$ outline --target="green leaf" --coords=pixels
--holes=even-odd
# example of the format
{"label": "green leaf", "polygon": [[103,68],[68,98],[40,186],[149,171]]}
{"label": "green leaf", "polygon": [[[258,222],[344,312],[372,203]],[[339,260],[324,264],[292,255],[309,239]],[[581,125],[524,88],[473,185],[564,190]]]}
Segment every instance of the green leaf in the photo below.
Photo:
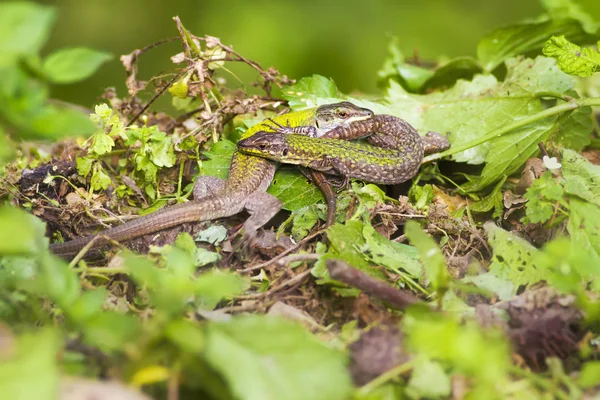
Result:
{"label": "green leaf", "polygon": [[212,270],[202,274],[196,279],[195,286],[195,294],[201,299],[201,304],[204,308],[213,309],[221,299],[230,299],[236,295],[240,294],[248,287],[246,280],[234,273],[217,270]]}
{"label": "green leaf", "polygon": [[[539,57],[534,60],[528,59],[512,59],[507,61],[507,74],[505,80],[500,82],[492,75],[476,75],[471,82],[459,80],[455,86],[448,90],[424,95],[413,95],[406,92],[397,84],[391,81],[386,98],[392,113],[406,120],[418,130],[424,132],[431,131],[444,133],[449,132],[449,139],[453,146],[460,146],[471,142],[483,135],[504,126],[509,123],[540,112],[544,109],[536,93],[543,92],[564,92],[574,87],[574,79],[560,71],[553,59]],[[454,155],[455,161],[480,164],[487,160],[489,156],[496,157],[496,166],[485,173],[483,179],[487,174],[494,175],[493,179],[487,178],[486,182],[492,183],[511,171],[516,169],[528,158],[519,154],[531,154],[539,139],[552,132],[554,119],[537,123],[458,154]]]}
{"label": "green leaf", "polygon": [[14,149],[1,125],[0,127],[0,175],[2,172],[2,168],[6,162],[7,162],[15,155]]}
{"label": "green leaf", "polygon": [[467,283],[472,283],[477,287],[496,294],[500,300],[507,300],[512,299],[516,290],[515,285],[507,279],[499,277],[492,272],[488,272],[474,276],[467,276],[462,279],[462,282]]}
{"label": "green leaf", "polygon": [[522,285],[529,285],[544,280],[551,276],[551,272],[541,266],[534,263],[534,258],[539,251],[526,241],[498,227],[492,222],[488,222],[484,226],[494,253],[489,269],[493,274],[502,279],[510,281],[514,286],[515,291]]}
{"label": "green leaf", "polygon": [[471,57],[459,57],[451,59],[447,62],[440,65],[435,69],[433,74],[423,85],[420,92],[422,93],[426,93],[435,89],[446,88],[452,87],[459,79],[467,80],[471,80],[475,74],[481,73],[482,69],[479,63]]}
{"label": "green leaf", "polygon": [[297,241],[307,236],[311,229],[315,226],[318,221],[318,214],[315,207],[307,206],[296,211],[293,216],[292,223],[292,237]]}
{"label": "green leaf", "polygon": [[93,158],[85,157],[77,157],[76,160],[76,164],[78,173],[80,176],[87,177],[91,171],[92,165],[94,161],[94,159]]}
{"label": "green leaf", "polygon": [[564,189],[556,180],[552,173],[548,171],[539,178],[534,181],[523,197],[528,200],[526,207],[526,221],[530,223],[543,223],[551,219],[555,212],[555,207],[562,201],[564,193]]}
{"label": "green leaf", "polygon": [[115,352],[122,351],[128,343],[135,343],[139,338],[141,327],[139,320],[130,315],[122,314],[112,311],[105,311],[94,315],[93,317],[87,320],[80,327],[86,343],[99,349],[104,352]]}
{"label": "green leaf", "polygon": [[592,164],[574,151],[565,148],[562,153],[562,166],[563,176],[565,180],[564,185],[564,190],[568,193],[579,197],[590,202],[600,206],[600,167]]}
{"label": "green leaf", "polygon": [[98,164],[98,168],[94,169],[90,182],[92,189],[97,191],[102,190],[106,190],[110,186],[112,182],[110,178]]}
{"label": "green leaf", "polygon": [[407,386],[407,392],[411,394],[411,397],[418,398],[431,398],[446,397],[450,396],[451,390],[451,383],[450,378],[439,363],[426,359],[420,359],[414,366],[410,379]]}
{"label": "green leaf", "polygon": [[559,68],[564,72],[570,75],[584,77],[589,76],[600,70],[600,52],[591,47],[583,48],[570,42],[563,36],[557,37],[553,36],[545,44],[543,50],[544,55],[555,58],[557,60]]}
{"label": "green leaf", "polygon": [[407,337],[407,344],[413,351],[451,366],[451,370],[468,376],[474,379],[473,385],[479,391],[484,391],[486,395],[471,398],[498,398],[498,389],[503,387],[508,381],[508,373],[511,365],[509,347],[501,333],[495,330],[488,330],[484,331],[475,323],[471,322],[463,323],[442,314],[413,309],[409,311],[403,319],[403,329]]}
{"label": "green leaf", "polygon": [[518,23],[496,29],[483,37],[480,41],[477,48],[477,55],[485,71],[489,72],[493,71],[496,67],[510,58],[521,54],[528,55],[533,55],[540,54],[543,46],[550,36],[560,34],[589,43],[596,35],[589,36],[584,30],[581,23],[573,18],[563,18],[555,20],[545,20],[533,22]]}
{"label": "green leaf", "polygon": [[598,386],[600,383],[600,361],[587,361],[583,366],[579,375],[577,379],[577,383],[583,388],[590,388]]}
{"label": "green leaf", "polygon": [[[561,148],[567,148],[576,151],[581,151],[591,143],[591,134],[594,129],[591,107],[582,107],[572,111],[566,121],[561,124],[560,128],[551,136],[550,141],[552,145]],[[570,96],[577,97],[576,91],[575,93],[566,92]]]}
{"label": "green leaf", "polygon": [[214,245],[218,245],[226,239],[227,235],[227,229],[222,226],[213,225],[202,231],[198,232],[195,238],[195,241],[202,242],[206,242]]}
{"label": "green leaf", "polygon": [[380,80],[387,84],[387,80],[393,79],[397,81],[410,92],[419,92],[424,83],[435,73],[425,68],[410,64],[405,62],[405,57],[399,47],[399,41],[398,37],[393,37],[388,46],[389,57],[385,60],[382,68],[378,73]]}
{"label": "green leaf", "polygon": [[422,278],[423,272],[423,268],[418,259],[418,253],[415,247],[392,241],[379,234],[370,224],[365,224],[362,231],[365,241],[365,245],[359,247],[366,258],[376,264],[380,264],[386,267],[393,272],[398,273],[402,269],[418,279]]}
{"label": "green leaf", "polygon": [[318,262],[315,268],[324,263],[326,259],[333,258],[338,258],[345,261],[353,267],[358,269],[372,276],[382,279],[387,279],[386,275],[379,269],[374,267],[365,259],[365,255],[362,250],[366,244],[363,234],[365,224],[358,220],[351,220],[343,224],[336,223],[327,229],[327,237],[330,243],[328,251]]}
{"label": "green leaf", "polygon": [[437,291],[445,291],[449,284],[450,278],[446,265],[444,257],[434,240],[425,233],[417,222],[413,221],[407,221],[405,228],[405,232],[411,243],[418,251],[428,279],[431,283],[433,289]]}
{"label": "green leaf", "polygon": [[2,227],[0,230],[0,255],[16,255],[20,254],[24,255],[28,254],[32,255],[42,250],[45,245],[44,236],[45,226],[36,218],[20,209],[11,207],[0,207],[0,219]]}
{"label": "green leaf", "polygon": [[314,75],[311,77],[306,77],[299,80],[296,84],[286,87],[283,92],[283,96],[294,110],[313,107],[307,100],[309,95],[312,98],[336,98],[341,96],[334,81],[325,77],[318,75]]}
{"label": "green leaf", "polygon": [[472,212],[479,213],[486,213],[493,210],[492,218],[496,219],[497,218],[501,217],[504,211],[503,194],[502,189],[503,185],[506,180],[506,176],[498,182],[491,193],[485,197],[476,202],[471,203],[468,207]]}
{"label": "green leaf", "polygon": [[[171,167],[175,165],[176,159],[174,148],[173,138],[169,136],[159,140],[153,141],[148,145],[152,155],[151,159],[154,164],[159,167]],[[156,126],[155,129],[159,129]]]}
{"label": "green leaf", "polygon": [[79,48],[61,49],[49,55],[44,61],[42,68],[48,79],[55,83],[64,84],[77,82],[86,79],[97,71],[102,64],[113,58],[112,55],[108,53],[81,47]]}
{"label": "green leaf", "polygon": [[378,114],[390,114],[389,108],[381,104],[376,102],[344,95],[339,92],[333,80],[319,75],[314,75],[311,77],[305,77],[300,80],[294,85],[283,88],[283,96],[289,103],[293,110],[300,110],[317,107],[321,105],[334,103],[344,101],[349,101],[360,107],[367,108]]}
{"label": "green leaf", "polygon": [[104,132],[100,131],[93,135],[92,144],[89,151],[97,155],[101,155],[105,154],[110,151],[111,151],[115,144],[114,140]]}
{"label": "green leaf", "polygon": [[600,209],[598,205],[583,201],[573,197],[570,201],[570,209],[569,220],[567,225],[567,229],[573,242],[577,243],[585,252],[593,254],[596,260],[600,260]]}
{"label": "green leaf", "polygon": [[282,201],[284,210],[295,211],[307,206],[312,205],[325,199],[317,186],[309,182],[301,173],[294,169],[288,168],[281,168],[276,173],[272,182],[267,191]]}
{"label": "green leaf", "polygon": [[573,0],[541,0],[541,4],[546,10],[551,19],[556,20],[560,20],[566,18],[570,18],[580,22],[585,32],[592,34],[597,33],[599,25],[592,16],[583,10],[580,5]]}
{"label": "green leaf", "polygon": [[227,179],[230,164],[231,164],[232,157],[236,149],[236,144],[227,140],[221,140],[213,145],[209,151],[204,152],[204,155],[208,157],[209,161],[203,161],[200,169],[201,175],[205,175],[217,177],[221,179]]}
{"label": "green leaf", "polygon": [[0,5],[0,55],[0,67],[6,66],[16,62],[20,57],[37,54],[45,42],[47,41],[50,29],[56,17],[55,7],[43,6],[38,4],[27,2],[5,2]]}
{"label": "green leaf", "polygon": [[293,400],[325,400],[346,399],[350,395],[351,383],[346,367],[346,356],[327,347],[309,333],[299,324],[267,316],[248,316],[246,317],[235,317],[227,323],[212,324],[207,326],[205,356],[208,363],[223,375],[235,397],[246,400],[282,399]]}
{"label": "green leaf", "polygon": [[57,363],[60,343],[58,334],[54,330],[46,329],[33,333],[25,333],[16,338],[13,348],[8,349],[8,357],[4,354],[0,367],[0,399],[31,399],[50,400],[55,399],[59,389],[59,371]]}

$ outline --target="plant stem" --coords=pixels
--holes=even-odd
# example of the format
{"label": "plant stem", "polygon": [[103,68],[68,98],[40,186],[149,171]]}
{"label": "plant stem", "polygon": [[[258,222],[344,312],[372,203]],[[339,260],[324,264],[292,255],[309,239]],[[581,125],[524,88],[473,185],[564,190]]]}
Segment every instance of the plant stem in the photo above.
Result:
{"label": "plant stem", "polygon": [[424,158],[423,163],[434,161],[452,155],[459,153],[477,146],[495,138],[499,137],[507,133],[542,119],[565,112],[588,106],[600,106],[600,98],[589,98],[585,99],[574,99],[570,101],[547,109],[538,113],[513,122],[486,134],[477,139],[462,146],[454,147],[446,151],[428,156]]}

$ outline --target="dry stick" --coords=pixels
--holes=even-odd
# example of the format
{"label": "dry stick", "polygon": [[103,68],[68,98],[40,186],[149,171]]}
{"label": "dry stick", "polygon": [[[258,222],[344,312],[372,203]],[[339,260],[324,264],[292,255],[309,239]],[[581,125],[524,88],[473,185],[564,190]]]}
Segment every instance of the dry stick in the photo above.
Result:
{"label": "dry stick", "polygon": [[394,308],[400,310],[404,310],[411,305],[420,303],[420,300],[409,292],[400,290],[389,285],[383,281],[372,277],[361,271],[350,266],[341,260],[329,259],[326,264],[330,277],[353,287],[357,288],[370,295],[389,303]]}
{"label": "dry stick", "polygon": [[326,229],[322,229],[310,235],[303,239],[294,246],[284,251],[270,260],[260,264],[250,267],[243,269],[237,271],[241,273],[250,272],[259,269],[263,268],[272,264],[281,259],[288,254],[296,250],[310,240],[314,239],[313,238],[322,234],[326,231]]}
{"label": "dry stick", "polygon": [[164,87],[160,89],[134,117],[126,124],[126,128],[127,127],[131,126],[156,100],[170,87],[171,87],[174,82],[186,72],[191,68],[188,66],[177,73]]}
{"label": "dry stick", "polygon": [[295,276],[291,279],[286,281],[279,285],[265,292],[251,295],[240,296],[236,297],[236,300],[245,300],[254,299],[262,297],[268,296],[288,286],[292,286],[301,282],[307,277],[311,274],[312,270],[309,269]]}

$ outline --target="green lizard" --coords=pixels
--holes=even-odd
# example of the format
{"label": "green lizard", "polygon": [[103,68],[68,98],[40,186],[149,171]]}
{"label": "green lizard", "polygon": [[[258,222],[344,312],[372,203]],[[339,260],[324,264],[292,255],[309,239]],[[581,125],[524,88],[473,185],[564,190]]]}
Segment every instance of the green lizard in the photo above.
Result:
{"label": "green lizard", "polygon": [[[248,237],[252,237],[258,229],[271,219],[281,208],[281,202],[273,196],[266,193],[275,172],[276,164],[264,158],[250,156],[236,151],[231,162],[228,179],[224,181],[214,177],[202,176],[197,179],[193,192],[194,200],[184,203],[175,205],[101,232],[97,234],[76,239],[68,242],[51,244],[50,249],[55,254],[68,257],[75,254],[94,239],[91,249],[107,245],[111,240],[119,242],[128,240],[185,223],[205,221],[234,215],[246,209],[250,215],[243,225],[244,231]],[[358,107],[348,102],[342,102],[296,112],[287,113],[270,119],[273,124],[293,128],[296,133],[306,133],[319,137],[327,137],[327,132],[337,127],[344,126],[348,127],[357,122],[370,119],[373,115],[372,111]],[[260,123],[248,129],[242,138],[246,139],[265,128],[265,123]],[[356,130],[357,137],[367,136],[369,133]]]}
{"label": "green lizard", "polygon": [[[292,133],[294,128],[281,127],[277,134],[261,132],[238,142],[238,149],[245,154],[267,158],[279,162],[299,165],[330,174],[341,175],[346,178],[356,178],[376,183],[387,184],[395,184],[403,182],[411,178],[416,174],[425,154],[447,149],[450,145],[446,137],[430,132],[422,139],[415,129],[399,118],[387,115],[378,115],[351,125],[337,127],[328,132],[328,137],[340,139],[319,139]],[[363,132],[376,132],[368,137],[368,142],[376,146],[339,140],[357,136]]]}

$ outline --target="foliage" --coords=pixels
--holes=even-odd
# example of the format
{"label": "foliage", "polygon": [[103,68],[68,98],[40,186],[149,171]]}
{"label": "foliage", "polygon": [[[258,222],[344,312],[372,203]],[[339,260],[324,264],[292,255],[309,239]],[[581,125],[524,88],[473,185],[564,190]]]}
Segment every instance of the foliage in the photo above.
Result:
{"label": "foliage", "polygon": [[[245,58],[213,37],[196,37],[175,17],[183,51],[170,58],[176,66],[168,83],[154,76],[158,94],[171,97],[173,108],[150,112],[138,103],[148,86],[137,74],[138,52],[122,57],[131,99],[109,98],[89,116],[49,101],[49,85],[72,83],[92,75],[111,56],[85,48],[60,49],[43,58],[39,54],[55,18],[55,8],[20,2],[0,4],[0,164],[3,168],[0,243],[0,398],[51,398],[67,374],[98,379],[108,376],[139,388],[153,397],[266,399],[429,398],[528,398],[597,396],[598,354],[592,347],[600,325],[600,168],[578,153],[591,144],[599,98],[588,96],[594,81],[581,79],[598,72],[597,50],[588,46],[598,42],[598,23],[568,0],[545,0],[541,17],[495,29],[479,41],[476,57],[441,58],[433,68],[415,64],[401,53],[395,38],[377,78],[385,89],[381,98],[344,94],[331,78],[315,75],[295,81]],[[150,246],[150,256],[121,252],[100,268],[79,260],[71,264],[50,254],[45,233],[75,224],[73,214],[100,224],[136,205],[152,203],[139,213],[155,210],[170,196],[182,200],[191,190],[185,167],[198,166],[199,174],[226,179],[237,141],[245,130],[278,113],[304,109],[344,100],[405,119],[422,133],[433,131],[447,134],[453,148],[426,161],[447,157],[447,161],[424,169],[410,184],[409,197],[392,198],[380,186],[352,181],[338,196],[336,223],[326,229],[326,240],[306,242],[326,217],[321,192],[294,168],[280,168],[268,190],[292,213],[278,221],[276,238],[237,243],[232,231],[214,222],[194,236],[182,232],[170,246]],[[64,140],[64,155],[56,151],[24,152],[28,145],[14,145],[13,139],[58,139],[73,133],[87,137],[73,148]],[[250,95],[229,82],[231,62],[242,62],[258,74],[261,95]],[[288,233],[303,250],[276,265],[270,244]],[[543,149],[561,160],[544,155],[544,172],[525,186],[516,174]],[[356,370],[381,355],[395,360],[359,388]],[[524,301],[523,297],[546,285],[560,296],[558,309]],[[60,156],[76,165],[77,173],[66,178],[43,163]],[[331,260],[345,261],[358,284],[350,284],[331,271]],[[393,339],[374,343],[365,361],[358,349],[387,326]],[[39,170],[46,172],[33,188],[18,189],[18,178]],[[380,292],[403,294],[412,300],[400,307]],[[511,363],[511,354],[520,356],[534,371]],[[543,348],[540,354],[520,347],[529,340]],[[543,323],[548,315],[559,323],[549,330]],[[588,335],[577,337],[569,330],[574,324]],[[271,258],[266,263],[249,249]],[[5,162],[16,155],[24,155],[9,165]],[[375,281],[379,292],[367,289]],[[238,225],[240,217],[225,222]]]}

